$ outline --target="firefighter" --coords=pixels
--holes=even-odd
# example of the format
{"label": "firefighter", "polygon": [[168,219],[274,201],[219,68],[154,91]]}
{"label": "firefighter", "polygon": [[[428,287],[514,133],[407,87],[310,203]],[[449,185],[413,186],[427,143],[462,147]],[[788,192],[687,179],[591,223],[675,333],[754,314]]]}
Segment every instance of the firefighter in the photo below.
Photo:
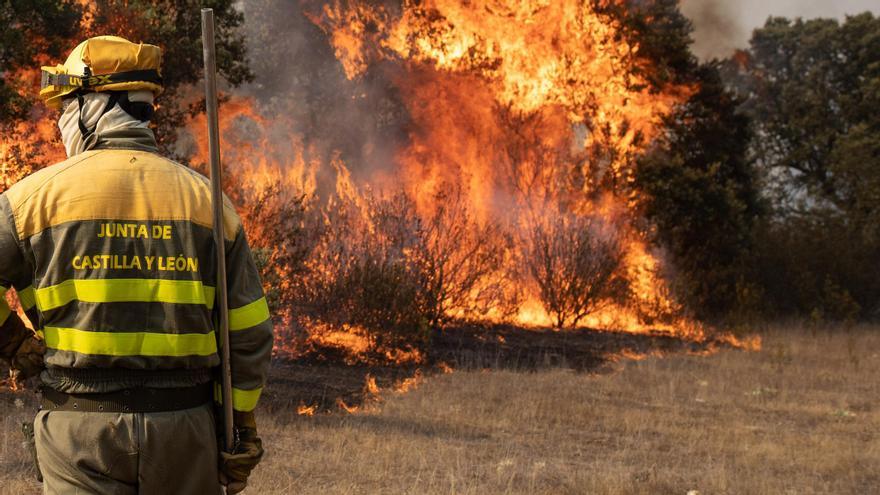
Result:
{"label": "firefighter", "polygon": [[0,301],[0,350],[25,376],[40,372],[42,403],[34,423],[37,457],[44,477],[44,493],[145,494],[200,494],[241,491],[263,452],[253,413],[265,382],[272,344],[272,325],[262,287],[240,220],[228,199],[224,199],[234,417],[237,441],[234,453],[219,452],[215,416],[218,345],[214,330],[215,250],[209,180],[194,171],[159,155],[150,123],[154,99],[162,90],[159,47],[102,35],[80,43],[61,66],[44,67],[40,96],[49,107],[60,109],[59,125],[68,160],[29,175],[0,196],[0,284],[15,288],[39,339],[35,339],[16,314]]}

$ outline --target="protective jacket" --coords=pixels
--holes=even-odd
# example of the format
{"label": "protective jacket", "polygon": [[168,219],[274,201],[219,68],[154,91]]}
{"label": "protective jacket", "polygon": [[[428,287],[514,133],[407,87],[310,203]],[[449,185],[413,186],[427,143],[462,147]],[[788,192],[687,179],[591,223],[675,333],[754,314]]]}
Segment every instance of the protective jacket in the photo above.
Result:
{"label": "protective jacket", "polygon": [[[214,305],[216,252],[213,240],[209,182],[203,175],[158,155],[151,130],[104,131],[90,149],[23,179],[0,197],[0,287],[15,287],[31,324],[44,336],[47,350],[42,381],[56,390],[69,393],[108,392],[138,387],[182,387],[210,381],[218,360]],[[265,381],[272,344],[272,324],[261,284],[239,217],[225,198],[225,223],[234,409],[244,412],[254,410]],[[18,317],[0,298],[0,341],[17,338],[25,330]]]}

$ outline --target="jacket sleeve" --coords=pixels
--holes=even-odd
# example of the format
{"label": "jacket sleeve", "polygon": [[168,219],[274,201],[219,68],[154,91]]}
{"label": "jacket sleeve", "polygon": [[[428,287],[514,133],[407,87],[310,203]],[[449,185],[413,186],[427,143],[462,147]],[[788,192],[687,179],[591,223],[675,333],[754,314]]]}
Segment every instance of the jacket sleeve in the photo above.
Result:
{"label": "jacket sleeve", "polygon": [[23,309],[27,311],[30,319],[34,320],[35,307],[32,283],[33,271],[27,263],[19,243],[10,203],[6,195],[0,195],[0,357],[11,360],[23,341],[34,334],[27,328],[17,313],[11,309],[6,299],[6,293],[11,287],[15,288],[19,295]]}
{"label": "jacket sleeve", "polygon": [[239,228],[233,241],[228,247],[226,255],[229,314],[230,342],[234,410],[241,412],[252,412],[256,406],[266,381],[273,343],[273,326],[259,274],[245,236],[243,228]]}

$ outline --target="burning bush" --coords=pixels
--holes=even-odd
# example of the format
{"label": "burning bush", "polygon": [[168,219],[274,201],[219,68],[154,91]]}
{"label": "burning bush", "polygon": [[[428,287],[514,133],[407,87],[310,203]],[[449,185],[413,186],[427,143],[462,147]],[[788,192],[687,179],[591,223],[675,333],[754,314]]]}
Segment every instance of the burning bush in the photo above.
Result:
{"label": "burning bush", "polygon": [[370,331],[376,347],[423,342],[428,338],[428,320],[425,308],[425,275],[411,254],[420,249],[419,222],[405,196],[397,195],[387,199],[366,196],[361,210],[355,202],[334,201],[326,210],[326,230],[314,257],[310,261],[311,272],[306,283],[310,288],[307,306],[315,318],[336,325],[357,325]]}
{"label": "burning bush", "polygon": [[625,258],[617,228],[612,227],[608,221],[594,216],[580,217],[558,213],[536,219],[525,242],[526,247],[524,263],[527,274],[537,286],[540,298],[546,311],[550,314],[556,327],[575,326],[587,315],[602,308],[604,304],[628,300],[629,282],[622,276]]}
{"label": "burning bush", "polygon": [[503,238],[496,227],[482,227],[472,220],[464,204],[453,190],[439,194],[437,211],[423,218],[417,212],[415,202],[404,193],[383,197],[369,193],[359,197],[335,197],[320,213],[324,219],[324,228],[317,246],[307,264],[309,272],[305,276],[302,307],[310,318],[337,326],[356,326],[368,330],[377,348],[406,344],[421,345],[429,339],[431,329],[437,330],[451,318],[479,318],[499,309],[511,312],[515,309],[514,301],[504,293],[505,275],[502,266],[507,246],[497,244]]}
{"label": "burning bush", "polygon": [[241,216],[253,249],[272,312],[278,320],[289,323],[292,319],[302,278],[306,271],[306,261],[314,249],[317,236],[315,223],[307,212],[305,196],[284,188],[281,184],[275,183],[261,189],[236,188],[232,199],[246,207],[241,210]]}
{"label": "burning bush", "polygon": [[504,317],[510,317],[516,310],[519,295],[510,293],[511,280],[503,265],[506,257],[512,247],[511,239],[496,225],[479,225],[473,220],[459,189],[450,186],[433,199],[437,209],[427,219],[422,230],[423,248],[420,254],[420,263],[426,276],[429,320],[434,328],[453,318],[469,319],[484,318],[491,313]]}

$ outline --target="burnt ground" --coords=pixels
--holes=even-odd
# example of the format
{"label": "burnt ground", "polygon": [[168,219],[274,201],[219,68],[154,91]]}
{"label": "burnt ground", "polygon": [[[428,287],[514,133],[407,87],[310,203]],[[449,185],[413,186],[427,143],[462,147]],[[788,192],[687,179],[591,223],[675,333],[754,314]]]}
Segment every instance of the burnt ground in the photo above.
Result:
{"label": "burnt ground", "polygon": [[614,364],[622,358],[673,353],[706,353],[727,345],[722,340],[690,341],[660,333],[642,334],[589,330],[577,330],[560,332],[549,330],[530,330],[502,325],[486,327],[468,327],[447,329],[434,339],[423,364],[403,366],[394,364],[344,364],[335,355],[338,349],[319,349],[295,360],[276,355],[274,359],[262,405],[272,411],[311,405],[317,413],[338,410],[342,401],[347,407],[358,407],[373,397],[366,387],[367,380],[374,379],[380,390],[397,387],[406,380],[457,369],[536,371],[551,368],[566,368],[589,374],[605,373],[614,369]]}

